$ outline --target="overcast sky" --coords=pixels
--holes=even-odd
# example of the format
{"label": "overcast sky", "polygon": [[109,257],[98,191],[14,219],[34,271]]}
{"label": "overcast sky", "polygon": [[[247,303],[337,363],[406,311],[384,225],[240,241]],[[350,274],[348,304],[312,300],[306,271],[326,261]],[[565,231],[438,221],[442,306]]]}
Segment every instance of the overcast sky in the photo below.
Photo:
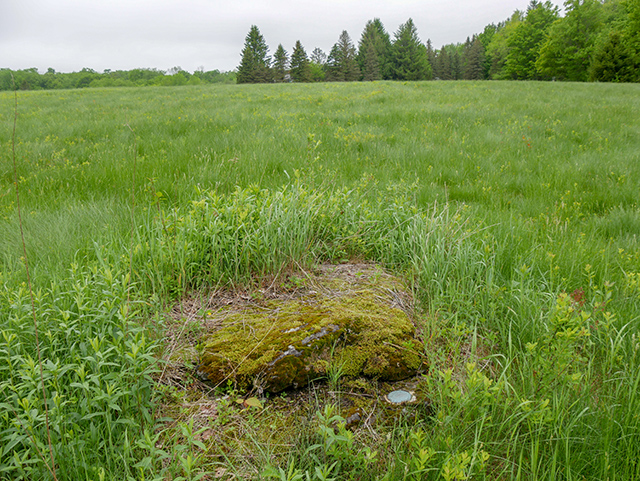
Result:
{"label": "overcast sky", "polygon": [[[206,70],[232,70],[238,66],[245,38],[252,24],[258,26],[273,54],[280,42],[290,54],[296,41],[300,40],[309,55],[316,46],[328,53],[342,31],[347,29],[356,46],[367,20],[379,17],[391,36],[409,17],[413,18],[421,40],[431,39],[434,49],[449,43],[462,42],[469,36],[482,31],[485,25],[505,20],[517,9],[525,10],[530,0],[200,0],[0,0],[0,68],[21,69],[35,67],[44,72],[49,66],[60,72],[78,71],[85,67],[101,72],[106,69],[156,68],[162,70],[177,66],[191,72],[200,67]],[[563,2],[554,0],[554,4],[561,6]]]}

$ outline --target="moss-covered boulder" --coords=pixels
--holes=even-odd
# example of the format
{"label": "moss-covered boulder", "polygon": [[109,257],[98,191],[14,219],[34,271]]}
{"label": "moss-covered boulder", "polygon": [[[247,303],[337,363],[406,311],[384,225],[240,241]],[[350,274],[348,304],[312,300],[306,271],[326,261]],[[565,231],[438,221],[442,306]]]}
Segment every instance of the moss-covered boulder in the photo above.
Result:
{"label": "moss-covered boulder", "polygon": [[400,380],[415,374],[421,365],[423,346],[415,337],[415,327],[408,315],[405,302],[407,295],[398,279],[370,265],[324,266],[318,273],[296,280],[298,287],[294,295],[276,297],[262,302],[248,304],[230,311],[216,313],[223,320],[219,329],[206,335],[202,340],[198,373],[217,386],[231,379],[240,390],[255,387],[274,393],[290,388],[304,387],[310,381],[327,376],[331,370],[349,376],[369,376],[390,381]]}

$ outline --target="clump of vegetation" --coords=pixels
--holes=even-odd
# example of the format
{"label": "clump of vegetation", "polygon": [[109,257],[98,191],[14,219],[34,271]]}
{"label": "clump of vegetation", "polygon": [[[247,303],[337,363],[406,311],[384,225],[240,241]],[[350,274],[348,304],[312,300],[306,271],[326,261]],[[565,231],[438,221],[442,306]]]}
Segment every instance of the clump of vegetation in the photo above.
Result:
{"label": "clump of vegetation", "polygon": [[228,72],[196,70],[192,73],[185,71],[179,67],[175,67],[166,71],[155,69],[148,69],[118,70],[114,71],[107,69],[101,73],[89,68],[84,68],[78,72],[67,73],[57,72],[52,68],[48,68],[46,73],[40,74],[36,68],[17,70],[12,70],[5,68],[0,68],[0,90],[52,90],[90,88],[123,87],[200,85],[204,84],[225,84],[236,83],[236,72]]}
{"label": "clump of vegetation", "polygon": [[[267,302],[254,301],[236,313],[220,308],[211,319],[218,326],[214,332],[206,334],[201,342],[198,372],[218,387],[230,379],[238,389],[252,388],[276,393],[288,388],[302,388],[312,381],[326,377],[332,363],[338,365],[342,375],[354,377],[364,375],[389,381],[405,379],[416,373],[421,364],[423,345],[414,337],[415,327],[405,311],[393,305],[401,293],[387,290],[368,277],[371,266],[353,266],[357,281],[350,285],[334,276],[328,279],[317,274],[308,278],[311,288],[291,299],[270,298]],[[386,275],[384,285],[398,285],[398,281]]]}
{"label": "clump of vegetation", "polygon": [[[51,479],[52,469],[56,467],[57,479],[107,479],[112,472],[126,472],[139,460],[137,442],[143,432],[153,430],[155,386],[153,376],[157,373],[156,342],[139,322],[140,308],[128,302],[128,280],[122,272],[94,266],[73,268],[68,279],[36,292],[33,301],[38,325],[42,363],[42,373],[36,356],[35,329],[31,316],[32,303],[26,287],[3,284],[0,290],[0,307],[2,314],[0,337],[0,391],[2,395],[0,421],[0,474],[8,479]],[[51,466],[48,441],[49,434],[51,438],[52,458],[56,466]],[[41,382],[47,393],[45,406]],[[116,449],[122,456],[113,456]]]}

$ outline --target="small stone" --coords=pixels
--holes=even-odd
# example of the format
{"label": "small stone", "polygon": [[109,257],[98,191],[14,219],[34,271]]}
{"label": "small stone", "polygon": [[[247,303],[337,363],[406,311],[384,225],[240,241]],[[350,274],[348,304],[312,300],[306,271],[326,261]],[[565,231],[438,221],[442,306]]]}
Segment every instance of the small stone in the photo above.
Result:
{"label": "small stone", "polygon": [[396,390],[389,393],[385,396],[387,401],[388,402],[394,404],[402,404],[410,402],[414,402],[416,399],[415,395],[412,392],[403,390]]}
{"label": "small stone", "polygon": [[361,408],[352,408],[349,412],[345,418],[345,428],[351,430],[355,429],[359,425],[362,420],[363,414]]}

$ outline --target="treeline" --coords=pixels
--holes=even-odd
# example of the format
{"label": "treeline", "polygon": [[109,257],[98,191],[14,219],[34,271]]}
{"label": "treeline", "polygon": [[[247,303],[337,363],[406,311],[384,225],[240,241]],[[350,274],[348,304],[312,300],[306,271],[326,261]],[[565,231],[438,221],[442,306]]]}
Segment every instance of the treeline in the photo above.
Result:
{"label": "treeline", "polygon": [[429,61],[428,47],[421,43],[412,19],[401,25],[396,33],[393,42],[378,18],[367,22],[357,50],[347,31],[343,31],[328,55],[318,48],[314,49],[309,58],[300,41],[297,41],[290,56],[281,44],[277,48],[272,59],[267,55],[268,47],[257,26],[252,26],[247,36],[242,53],[242,60],[237,72],[237,83],[279,82],[290,81],[302,82],[323,81],[348,81],[385,79],[406,80],[427,80],[433,77],[432,66]]}
{"label": "treeline", "polygon": [[429,40],[423,44],[418,37],[416,27],[411,19],[399,27],[392,40],[379,19],[367,22],[357,47],[344,30],[328,55],[316,47],[309,57],[301,43],[297,41],[290,56],[280,43],[271,59],[269,49],[257,26],[252,26],[246,38],[237,75],[237,83],[384,80],[428,80],[432,79],[455,80],[544,80],[630,82],[640,82],[640,0],[567,0],[564,4],[565,16],[560,16],[559,9],[549,1],[532,0],[524,12],[517,10],[506,21],[486,26],[483,32],[470,37],[463,43],[445,45],[436,51]]}
{"label": "treeline", "polygon": [[151,69],[115,70],[117,71],[105,70],[102,74],[88,68],[83,68],[80,72],[66,73],[57,72],[50,67],[45,74],[40,74],[36,68],[21,70],[0,69],[0,90],[11,90],[15,89],[26,90],[67,89],[102,87],[164,86],[195,85],[205,83],[236,83],[236,72],[228,72],[196,70],[193,74],[183,70],[179,66],[166,71]]}

